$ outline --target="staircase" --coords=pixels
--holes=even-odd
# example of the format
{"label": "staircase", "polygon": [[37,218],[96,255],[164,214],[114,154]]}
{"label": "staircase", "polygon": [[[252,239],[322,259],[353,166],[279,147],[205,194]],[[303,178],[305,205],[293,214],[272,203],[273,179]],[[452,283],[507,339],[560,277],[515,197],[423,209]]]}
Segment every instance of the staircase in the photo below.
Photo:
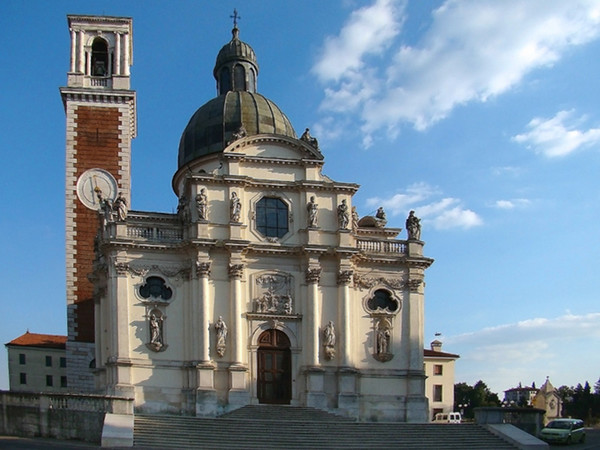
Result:
{"label": "staircase", "polygon": [[315,409],[285,406],[264,405],[260,406],[247,406],[217,418],[204,418],[156,415],[136,415],[134,429],[134,447],[150,448],[255,449],[330,449],[334,448],[355,449],[442,449],[446,450],[483,449],[515,449],[515,447],[492,434],[482,427],[474,424],[423,424],[401,423],[358,423],[346,418]]}

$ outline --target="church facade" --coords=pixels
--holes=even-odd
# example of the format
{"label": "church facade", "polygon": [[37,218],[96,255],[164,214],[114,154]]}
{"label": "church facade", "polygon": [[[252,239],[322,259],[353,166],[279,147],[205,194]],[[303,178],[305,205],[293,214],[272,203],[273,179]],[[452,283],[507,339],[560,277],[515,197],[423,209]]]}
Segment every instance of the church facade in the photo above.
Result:
{"label": "church facade", "polygon": [[317,407],[366,421],[428,421],[423,351],[424,329],[424,272],[434,261],[424,256],[418,219],[412,213],[407,220],[408,239],[398,239],[401,229],[387,228],[383,208],[374,216],[359,217],[353,204],[357,184],[332,180],[323,173],[324,153],[306,128],[299,138],[289,120],[276,104],[257,92],[258,64],[253,48],[241,40],[235,24],[231,40],[219,51],[213,71],[218,95],[197,110],[183,131],[178,152],[178,168],[171,183],[179,204],[177,214],[129,210],[131,138],[135,137],[135,92],[130,90],[129,69],[132,59],[131,18],[69,16],[72,47],[68,86],[61,89],[67,117],[67,265],[69,332],[67,354],[71,388],[133,398],[136,412],[213,416],[250,404],[285,404]]}

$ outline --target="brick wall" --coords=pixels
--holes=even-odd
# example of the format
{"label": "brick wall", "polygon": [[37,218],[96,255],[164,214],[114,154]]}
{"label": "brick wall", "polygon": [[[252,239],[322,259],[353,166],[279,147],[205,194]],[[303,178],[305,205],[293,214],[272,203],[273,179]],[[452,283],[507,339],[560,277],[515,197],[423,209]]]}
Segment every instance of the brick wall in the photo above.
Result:
{"label": "brick wall", "polygon": [[[75,181],[87,170],[94,168],[102,168],[108,171],[119,181],[121,164],[121,132],[120,127],[122,120],[121,111],[116,107],[77,106],[75,110],[74,128],[76,132],[74,136],[74,147],[77,157],[75,164]],[[94,258],[94,239],[97,233],[99,224],[97,212],[86,208],[80,201],[75,201],[74,213],[75,217],[74,248],[75,259],[73,268],[74,286],[74,334],[75,340],[83,342],[94,342],[94,317],[93,284],[88,280],[88,276],[92,271],[92,266]]]}

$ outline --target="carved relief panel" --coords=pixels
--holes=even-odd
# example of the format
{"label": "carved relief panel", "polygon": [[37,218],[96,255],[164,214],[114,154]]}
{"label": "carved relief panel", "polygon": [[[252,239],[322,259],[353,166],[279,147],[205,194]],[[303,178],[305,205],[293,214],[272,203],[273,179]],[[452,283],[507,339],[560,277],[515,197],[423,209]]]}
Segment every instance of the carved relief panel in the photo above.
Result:
{"label": "carved relief panel", "polygon": [[293,279],[290,274],[275,272],[261,274],[255,278],[253,304],[253,312],[265,314],[292,315],[294,311],[293,288]]}

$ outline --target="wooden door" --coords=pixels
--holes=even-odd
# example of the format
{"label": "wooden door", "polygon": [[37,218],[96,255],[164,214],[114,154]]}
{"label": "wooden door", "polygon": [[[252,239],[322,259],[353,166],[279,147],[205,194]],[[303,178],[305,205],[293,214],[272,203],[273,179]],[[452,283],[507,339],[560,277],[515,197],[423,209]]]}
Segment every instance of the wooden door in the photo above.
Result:
{"label": "wooden door", "polygon": [[278,330],[271,329],[263,332],[259,337],[259,346],[257,354],[258,364],[258,369],[257,392],[259,403],[274,404],[289,404],[291,399],[291,357],[290,344],[289,340],[285,334]]}

